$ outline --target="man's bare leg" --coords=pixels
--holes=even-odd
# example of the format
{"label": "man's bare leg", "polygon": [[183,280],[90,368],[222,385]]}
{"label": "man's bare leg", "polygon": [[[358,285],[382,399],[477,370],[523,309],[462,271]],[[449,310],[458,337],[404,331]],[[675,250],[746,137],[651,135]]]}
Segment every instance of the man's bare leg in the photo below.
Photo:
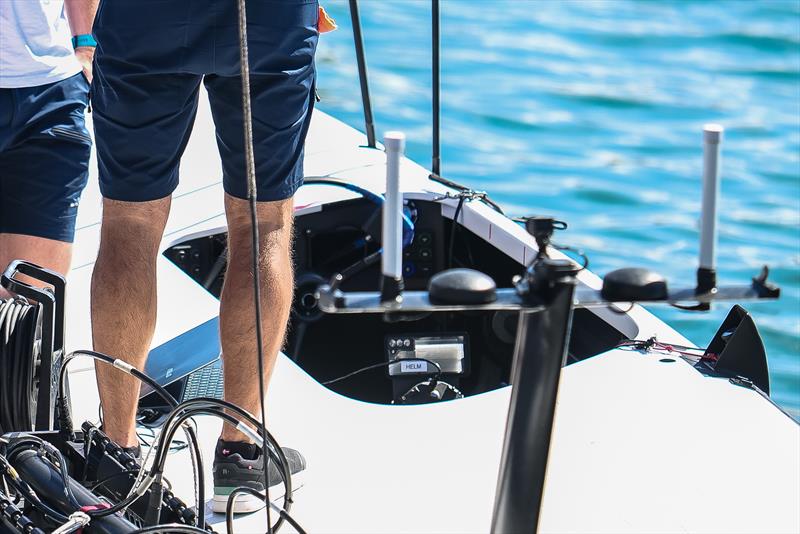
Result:
{"label": "man's bare leg", "polygon": [[[0,272],[4,271],[12,260],[22,259],[65,275],[69,270],[72,254],[72,243],[33,236],[5,233],[0,233]],[[9,293],[0,286],[0,299],[10,297]],[[26,277],[19,278],[27,282],[32,282]]]}
{"label": "man's bare leg", "polygon": [[[145,202],[126,202],[104,199],[100,247],[92,278],[91,305],[93,345],[96,350],[121,359],[140,369],[144,366],[156,324],[156,259],[170,207],[171,197]],[[135,430],[135,421],[140,383],[135,379],[107,365],[97,363],[96,370],[99,392],[104,414],[104,429],[110,438],[125,448],[138,444]]]}
{"label": "man's bare leg", "polygon": [[[226,195],[225,203],[228,226],[228,264],[221,299],[220,318],[221,340],[224,362],[225,399],[260,417],[262,408],[259,400],[258,365],[256,346],[254,296],[253,292],[251,230],[249,205],[247,201]],[[293,215],[293,199],[273,202],[259,202],[257,207],[260,237],[261,298],[265,389],[268,384],[277,355],[283,344],[293,295],[293,270],[291,258],[291,246]],[[222,437],[225,441],[251,441],[244,435],[227,424],[223,426]]]}

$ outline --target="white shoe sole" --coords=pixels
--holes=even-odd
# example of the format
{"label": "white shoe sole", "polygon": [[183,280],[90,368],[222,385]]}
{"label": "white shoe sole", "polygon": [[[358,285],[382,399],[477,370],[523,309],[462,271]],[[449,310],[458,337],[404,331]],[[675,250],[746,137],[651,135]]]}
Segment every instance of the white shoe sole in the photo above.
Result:
{"label": "white shoe sole", "polygon": [[[237,514],[251,513],[263,509],[266,505],[261,499],[247,493],[237,494],[232,513]],[[211,503],[211,508],[214,513],[223,514],[227,513],[228,495],[220,495],[214,494]],[[285,486],[281,483],[269,488],[269,496],[271,501],[279,505],[282,503],[278,502],[285,494]],[[293,492],[303,486],[303,476],[305,469],[293,475],[291,479]]]}

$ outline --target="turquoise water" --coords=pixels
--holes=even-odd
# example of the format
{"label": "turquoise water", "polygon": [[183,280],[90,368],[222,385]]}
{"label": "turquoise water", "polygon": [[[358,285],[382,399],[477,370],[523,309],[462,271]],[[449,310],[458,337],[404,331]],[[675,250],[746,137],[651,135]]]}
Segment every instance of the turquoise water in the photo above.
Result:
{"label": "turquoise water", "polygon": [[[744,304],[754,316],[767,346],[774,400],[800,419],[800,1],[658,2],[606,1],[442,0],[442,174],[448,178],[488,192],[512,215],[547,213],[564,219],[571,225],[558,241],[582,247],[591,257],[591,268],[599,274],[631,264],[653,268],[672,280],[693,283],[696,269],[701,185],[702,125],[708,121],[724,124],[722,200],[719,229],[718,269],[722,282],[746,283],[764,263],[771,265],[771,278],[783,287],[781,301]],[[407,132],[409,156],[426,166],[430,160],[430,2],[421,0],[361,0],[361,10],[378,136],[392,128]],[[363,131],[363,119],[347,2],[327,0],[322,2],[340,25],[340,30],[322,37],[318,55],[320,108]],[[658,306],[653,311],[702,347],[707,344],[730,307],[720,304],[709,314],[692,314]]]}

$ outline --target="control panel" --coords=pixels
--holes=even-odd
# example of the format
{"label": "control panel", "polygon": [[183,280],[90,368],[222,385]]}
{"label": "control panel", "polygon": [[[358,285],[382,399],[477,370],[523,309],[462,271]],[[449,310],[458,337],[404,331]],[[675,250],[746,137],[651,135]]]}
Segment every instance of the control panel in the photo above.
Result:
{"label": "control panel", "polygon": [[[437,364],[441,370],[441,374],[451,374],[462,375],[468,373],[468,340],[467,333],[428,334],[390,334],[385,337],[385,350],[388,361],[401,360],[388,366],[388,372],[391,377],[424,374],[429,375],[439,373],[438,369],[428,361]],[[401,361],[405,359],[410,361]]]}

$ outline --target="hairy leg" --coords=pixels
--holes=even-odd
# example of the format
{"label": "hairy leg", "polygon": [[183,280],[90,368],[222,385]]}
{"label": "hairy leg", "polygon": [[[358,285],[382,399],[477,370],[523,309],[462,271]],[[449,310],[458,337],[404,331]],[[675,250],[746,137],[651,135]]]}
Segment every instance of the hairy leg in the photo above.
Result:
{"label": "hairy leg", "polygon": [[[145,202],[126,202],[104,199],[100,247],[92,278],[91,305],[93,345],[96,350],[121,359],[140,369],[144,366],[154,332],[156,319],[156,258],[169,211],[171,198],[166,198]],[[96,372],[104,419],[104,429],[111,439],[125,447],[136,445],[135,420],[140,384],[137,380],[107,365],[97,363]]]}
{"label": "hairy leg", "polygon": [[[0,233],[0,272],[4,271],[11,262],[16,259],[22,259],[52,270],[64,275],[69,271],[72,253],[72,243],[33,236],[7,233]],[[0,287],[0,298],[6,298],[10,295],[4,288]],[[27,277],[21,276],[21,280],[31,283],[34,282]]]}
{"label": "hairy leg", "polygon": [[[221,298],[220,320],[221,340],[224,362],[225,398],[260,417],[262,407],[259,401],[258,366],[256,346],[254,295],[253,291],[251,229],[248,201],[226,195],[225,203],[228,225],[228,265]],[[273,202],[259,202],[257,207],[260,237],[260,252],[261,298],[265,389],[268,384],[277,355],[283,344],[293,295],[293,271],[291,257],[291,245],[293,214],[293,199]],[[226,424],[223,428],[222,437],[225,441],[249,441],[245,435]]]}

